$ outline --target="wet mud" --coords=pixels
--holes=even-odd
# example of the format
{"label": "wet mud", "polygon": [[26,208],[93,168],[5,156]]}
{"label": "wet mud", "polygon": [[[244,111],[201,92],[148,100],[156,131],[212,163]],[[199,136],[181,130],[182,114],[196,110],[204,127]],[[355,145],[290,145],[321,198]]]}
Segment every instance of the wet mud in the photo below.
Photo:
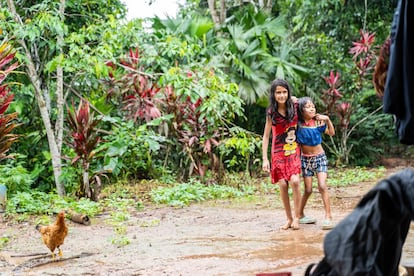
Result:
{"label": "wet mud", "polygon": [[[328,231],[320,229],[324,216],[320,195],[315,191],[307,205],[306,214],[317,219],[317,224],[304,225],[298,230],[278,230],[285,221],[285,215],[277,195],[266,195],[254,200],[246,201],[218,201],[196,204],[184,208],[158,207],[147,207],[145,211],[133,214],[126,224],[125,238],[129,240],[129,245],[118,246],[112,242],[117,236],[114,227],[106,222],[107,217],[92,218],[91,225],[87,226],[68,221],[69,233],[62,248],[63,258],[50,263],[51,256],[31,223],[11,223],[0,219],[0,237],[8,236],[10,240],[0,253],[0,275],[195,275],[256,275],[260,273],[289,272],[293,275],[303,275],[308,265],[320,261],[323,256],[323,240]],[[376,182],[365,182],[345,188],[330,188],[332,211],[336,223],[349,214],[360,199]],[[402,263],[414,262],[414,230],[412,226],[403,250]],[[48,256],[21,256],[42,253]],[[40,259],[40,265],[34,262],[34,258]]]}

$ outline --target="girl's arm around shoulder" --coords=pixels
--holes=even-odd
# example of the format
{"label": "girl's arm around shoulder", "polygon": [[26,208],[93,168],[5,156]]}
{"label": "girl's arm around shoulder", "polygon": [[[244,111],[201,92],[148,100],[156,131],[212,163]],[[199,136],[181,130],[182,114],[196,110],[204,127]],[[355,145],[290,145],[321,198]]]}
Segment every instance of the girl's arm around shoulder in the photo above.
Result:
{"label": "girl's arm around shoulder", "polygon": [[326,115],[327,119],[326,121],[327,127],[327,128],[325,132],[327,134],[331,136],[334,136],[335,134],[335,129],[329,117],[327,116]]}
{"label": "girl's arm around shoulder", "polygon": [[329,117],[330,116],[319,114],[318,114],[315,116],[317,120],[323,121],[327,126],[326,131],[325,129],[325,134],[329,135],[330,136],[334,136],[335,134],[335,129]]}

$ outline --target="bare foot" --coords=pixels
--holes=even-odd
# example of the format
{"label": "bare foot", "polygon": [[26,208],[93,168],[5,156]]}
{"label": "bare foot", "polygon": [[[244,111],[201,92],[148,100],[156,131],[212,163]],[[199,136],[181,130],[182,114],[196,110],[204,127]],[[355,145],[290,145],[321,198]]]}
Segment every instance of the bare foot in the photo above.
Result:
{"label": "bare foot", "polygon": [[286,230],[290,228],[291,228],[292,224],[292,220],[288,220],[284,225],[279,228],[282,230]]}
{"label": "bare foot", "polygon": [[291,226],[293,230],[298,230],[299,228],[299,218],[294,218],[292,223]]}

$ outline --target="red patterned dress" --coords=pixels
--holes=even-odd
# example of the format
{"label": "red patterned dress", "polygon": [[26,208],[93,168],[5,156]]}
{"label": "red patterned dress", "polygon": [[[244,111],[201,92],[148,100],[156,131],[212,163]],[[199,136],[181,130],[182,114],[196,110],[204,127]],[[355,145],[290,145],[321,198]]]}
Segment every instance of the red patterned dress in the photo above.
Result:
{"label": "red patterned dress", "polygon": [[273,114],[272,125],[272,139],[271,162],[271,179],[272,183],[276,183],[280,180],[290,181],[291,175],[300,174],[301,169],[300,152],[300,147],[296,140],[296,133],[298,120],[296,104],[295,105],[295,114],[293,120],[289,121],[283,116],[277,112]]}

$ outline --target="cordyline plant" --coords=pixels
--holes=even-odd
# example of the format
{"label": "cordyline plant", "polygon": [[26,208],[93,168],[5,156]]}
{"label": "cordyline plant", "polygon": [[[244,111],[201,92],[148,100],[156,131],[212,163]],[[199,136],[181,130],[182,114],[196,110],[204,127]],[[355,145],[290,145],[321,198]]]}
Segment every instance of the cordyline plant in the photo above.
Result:
{"label": "cordyline plant", "polygon": [[218,158],[214,153],[213,148],[219,145],[219,141],[223,137],[224,129],[222,128],[211,129],[211,125],[201,111],[200,107],[203,102],[202,96],[192,101],[191,96],[177,95],[172,86],[167,86],[165,93],[166,97],[163,103],[165,111],[169,114],[173,114],[171,125],[170,135],[176,137],[183,147],[183,153],[189,159],[188,166],[187,176],[196,175],[203,177],[209,167],[213,170],[219,170]]}
{"label": "cordyline plant", "polygon": [[97,126],[101,121],[93,117],[95,115],[90,111],[90,107],[88,102],[84,100],[81,100],[76,111],[73,103],[71,109],[67,106],[69,128],[71,132],[71,141],[69,141],[69,146],[75,151],[76,155],[72,160],[72,164],[78,162],[81,164],[82,172],[80,187],[77,193],[78,197],[86,197],[96,201],[98,197],[101,187],[101,182],[98,175],[93,175],[92,182],[90,176],[90,165],[96,154],[96,149],[101,139],[97,131]]}
{"label": "cordyline plant", "polygon": [[355,64],[356,72],[357,70],[356,86],[358,90],[361,90],[363,86],[363,82],[366,76],[373,70],[374,66],[372,61],[376,59],[376,55],[373,47],[375,40],[375,33],[371,33],[360,30],[361,37],[359,41],[353,42],[353,47],[348,51],[353,55],[353,59]]}
{"label": "cordyline plant", "polygon": [[[126,119],[133,119],[138,125],[151,122],[150,126],[157,126],[160,133],[166,136],[170,142],[165,151],[165,163],[175,160],[173,165],[179,170],[177,174],[185,178],[192,175],[205,176],[207,169],[219,169],[218,158],[214,153],[214,149],[218,144],[225,131],[224,120],[233,120],[236,115],[243,116],[241,99],[237,98],[237,89],[235,84],[229,82],[213,71],[200,65],[193,65],[197,70],[180,68],[177,64],[161,75],[159,79],[155,78],[156,74],[151,75],[144,72],[144,66],[140,63],[141,56],[139,50],[130,50],[126,58],[118,64],[108,62],[109,71],[108,92],[108,99],[113,101],[117,104],[122,104],[122,110],[126,112]],[[156,79],[160,85],[155,84]]]}
{"label": "cordyline plant", "polygon": [[363,122],[371,116],[381,110],[382,105],[370,114],[357,122],[351,127],[350,122],[351,114],[354,112],[353,101],[355,99],[354,94],[360,92],[363,88],[364,82],[374,67],[373,63],[376,59],[375,51],[373,51],[373,44],[375,40],[375,34],[361,30],[360,32],[361,36],[359,41],[352,42],[353,45],[350,49],[349,53],[353,54],[353,58],[355,66],[356,77],[354,82],[355,84],[355,88],[351,90],[347,100],[339,101],[339,99],[343,98],[343,93],[339,91],[340,85],[340,75],[331,71],[329,76],[324,78],[329,87],[328,89],[323,91],[323,98],[329,114],[337,114],[339,121],[339,125],[337,129],[340,134],[340,140],[339,144],[335,144],[333,138],[331,137],[333,147],[329,147],[331,152],[335,154],[336,158],[336,165],[343,163],[348,164],[349,160],[349,156],[353,146],[348,146],[348,140],[353,131]]}
{"label": "cordyline plant", "polygon": [[12,144],[17,140],[18,136],[12,133],[13,129],[18,126],[14,121],[17,117],[17,112],[8,114],[5,113],[8,109],[12,101],[13,101],[14,95],[10,93],[10,90],[7,83],[3,84],[3,82],[9,74],[19,66],[17,62],[10,64],[15,57],[15,53],[10,45],[6,43],[2,43],[0,46],[0,160],[13,157],[7,154]]}
{"label": "cordyline plant", "polygon": [[[126,119],[132,119],[137,123],[146,123],[161,116],[161,107],[163,114],[169,114],[172,121],[169,123],[170,127],[164,122],[164,126],[165,134],[171,138],[175,139],[181,144],[184,155],[188,161],[182,164],[185,168],[188,164],[187,176],[192,174],[204,176],[208,165],[205,163],[211,163],[205,157],[212,155],[212,145],[218,144],[214,136],[218,136],[218,129],[211,135],[207,135],[207,128],[208,124],[206,119],[200,119],[201,113],[198,108],[202,102],[202,96],[195,99],[186,95],[177,95],[171,85],[163,89],[159,88],[152,80],[150,76],[144,72],[143,66],[140,66],[140,55],[138,49],[134,50],[130,50],[125,59],[120,61],[119,65],[109,62],[106,64],[110,67],[109,76],[110,78],[107,84],[110,88],[107,95],[109,99],[116,99],[121,97],[122,106],[122,110],[126,111]],[[120,66],[123,69],[119,77],[115,75]],[[161,94],[160,91],[164,91],[164,98]],[[186,76],[191,79],[191,73]]]}
{"label": "cordyline plant", "polygon": [[202,177],[206,175],[207,170],[212,171],[220,180],[223,172],[223,168],[219,146],[230,134],[229,127],[236,116],[243,117],[243,102],[237,94],[238,90],[237,85],[228,81],[223,73],[218,70],[201,66],[194,69],[184,69],[177,67],[171,68],[161,79],[160,83],[166,83],[164,106],[162,107],[163,113],[173,115],[169,124],[169,136],[178,140],[181,146],[180,159],[180,167],[187,169],[182,176],[198,175]]}
{"label": "cordyline plant", "polygon": [[[161,89],[154,83],[153,83],[149,75],[143,72],[144,68],[140,64],[140,54],[138,48],[134,50],[130,49],[127,55],[126,59],[121,60],[119,65],[115,64],[112,62],[107,62],[107,66],[110,68],[109,75],[109,80],[107,84],[110,88],[107,95],[107,99],[115,99],[120,97],[123,105],[122,109],[126,112],[126,119],[132,119],[136,122],[148,122],[155,118],[161,117],[161,113],[157,106],[160,103],[156,96]],[[116,72],[119,67],[123,69],[120,78],[115,77]]]}
{"label": "cordyline plant", "polygon": [[333,73],[335,72],[331,71],[329,76],[327,77],[323,77],[326,83],[328,84],[329,88],[325,90],[323,90],[322,100],[323,100],[326,106],[326,111],[329,115],[330,114],[334,113],[335,107],[338,100],[342,97],[342,93],[340,90],[340,84],[339,80],[340,76],[339,72]]}

